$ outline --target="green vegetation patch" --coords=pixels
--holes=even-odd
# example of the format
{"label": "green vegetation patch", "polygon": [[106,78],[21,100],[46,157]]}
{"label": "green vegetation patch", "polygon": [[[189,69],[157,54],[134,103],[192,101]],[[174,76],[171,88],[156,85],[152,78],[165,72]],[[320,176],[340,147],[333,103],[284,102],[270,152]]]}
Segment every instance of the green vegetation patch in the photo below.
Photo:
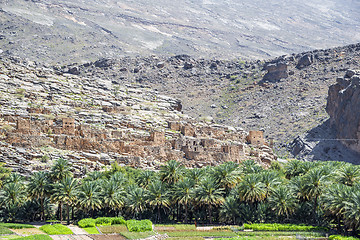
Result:
{"label": "green vegetation patch", "polygon": [[52,238],[50,236],[46,235],[31,235],[33,236],[29,236],[18,238],[16,239],[20,240],[52,240]]}
{"label": "green vegetation patch", "polygon": [[126,225],[126,220],[124,218],[120,217],[115,217],[111,218],[111,225],[116,225],[120,224],[122,225]]}
{"label": "green vegetation patch", "polygon": [[13,232],[7,228],[2,226],[0,226],[0,234],[13,234]]}
{"label": "green vegetation patch", "polygon": [[34,228],[34,226],[29,224],[25,224],[11,223],[0,223],[0,227],[3,227],[15,229],[31,228]]}
{"label": "green vegetation patch", "polygon": [[112,218],[108,217],[100,217],[96,219],[95,222],[96,226],[104,226],[111,225],[112,222]]}
{"label": "green vegetation patch", "polygon": [[45,225],[40,227],[40,231],[41,230],[50,235],[60,235],[73,234],[73,232],[67,227],[63,225],[59,224],[56,224],[52,225]]}
{"label": "green vegetation patch", "polygon": [[83,219],[78,222],[78,226],[81,228],[84,228],[95,227],[95,224],[96,220],[91,218],[87,218]]}
{"label": "green vegetation patch", "polygon": [[175,231],[171,232],[165,231],[157,231],[161,234],[165,234],[165,233],[170,237],[236,237],[237,235],[237,234],[231,231],[215,231],[209,230],[211,231]]}
{"label": "green vegetation patch", "polygon": [[101,232],[105,234],[116,233],[125,232],[127,231],[127,227],[124,225],[113,225],[109,226],[100,226],[99,228]]}
{"label": "green vegetation patch", "polygon": [[152,222],[149,220],[129,220],[125,222],[129,232],[143,232],[152,231]]}
{"label": "green vegetation patch", "polygon": [[279,224],[275,223],[273,224],[245,224],[243,225],[245,229],[251,229],[255,231],[326,231],[329,229],[322,227],[317,227],[304,225],[288,224]]}
{"label": "green vegetation patch", "polygon": [[332,240],[359,240],[359,238],[353,237],[347,237],[339,235],[332,235],[327,239]]}
{"label": "green vegetation patch", "polygon": [[92,234],[99,234],[99,232],[96,227],[86,227],[84,228],[83,228],[87,233]]}
{"label": "green vegetation patch", "polygon": [[156,234],[152,231],[147,231],[145,232],[120,232],[121,235],[128,239],[141,239],[150,237],[155,235]]}

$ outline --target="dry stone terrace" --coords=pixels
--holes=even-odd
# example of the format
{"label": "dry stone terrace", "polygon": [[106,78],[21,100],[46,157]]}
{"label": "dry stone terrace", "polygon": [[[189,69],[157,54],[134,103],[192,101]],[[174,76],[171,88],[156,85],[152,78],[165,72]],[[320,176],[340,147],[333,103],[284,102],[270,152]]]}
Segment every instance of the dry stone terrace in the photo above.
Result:
{"label": "dry stone terrace", "polygon": [[172,159],[180,161],[187,167],[201,167],[209,165],[217,165],[226,161],[240,161],[251,158],[263,164],[268,164],[275,159],[261,132],[253,132],[249,135],[243,129],[197,121],[181,112],[181,101],[161,95],[154,90],[136,84],[121,85],[112,80],[92,79],[56,72],[49,68],[38,68],[26,62],[15,59],[1,59],[0,64],[0,91],[1,96],[0,126],[1,130],[0,159],[10,167],[25,175],[35,171],[47,169],[52,165],[47,162],[63,156],[71,161],[76,175],[82,176],[89,170],[100,170],[103,166],[116,162],[122,165],[154,169],[158,169],[161,164]]}

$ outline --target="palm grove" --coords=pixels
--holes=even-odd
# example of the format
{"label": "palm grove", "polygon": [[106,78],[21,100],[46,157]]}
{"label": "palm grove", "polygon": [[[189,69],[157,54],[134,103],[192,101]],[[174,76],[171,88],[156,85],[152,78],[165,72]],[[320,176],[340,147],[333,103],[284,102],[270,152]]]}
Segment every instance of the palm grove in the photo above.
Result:
{"label": "palm grove", "polygon": [[247,222],[255,223],[263,222],[300,223],[333,227],[339,232],[352,231],[356,234],[360,226],[360,170],[358,166],[341,162],[305,162],[294,160],[282,165],[275,161],[268,170],[250,160],[240,163],[228,162],[218,166],[196,169],[187,169],[178,162],[172,160],[166,163],[159,172],[122,167],[114,163],[108,170],[91,172],[83,179],[75,179],[70,170],[69,161],[59,158],[49,172],[35,172],[30,178],[26,179],[15,173],[8,173],[6,169],[0,166],[0,178],[2,177],[0,196],[0,220],[9,221],[28,221],[52,219],[74,221],[87,217],[110,216],[122,216],[128,219],[150,219],[156,222],[191,222],[239,224]]}

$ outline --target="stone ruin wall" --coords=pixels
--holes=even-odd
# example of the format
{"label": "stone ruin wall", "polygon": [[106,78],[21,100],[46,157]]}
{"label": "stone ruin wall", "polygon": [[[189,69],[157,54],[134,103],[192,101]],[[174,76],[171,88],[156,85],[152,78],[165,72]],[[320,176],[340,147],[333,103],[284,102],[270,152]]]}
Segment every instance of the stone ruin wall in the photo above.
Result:
{"label": "stone ruin wall", "polygon": [[[133,165],[134,161],[141,161],[141,159],[149,159],[163,162],[173,159],[184,162],[188,167],[200,167],[208,164],[213,165],[228,161],[233,161],[238,162],[251,157],[244,143],[246,139],[251,144],[264,146],[265,142],[262,131],[250,131],[249,136],[235,132],[227,131],[224,129],[207,126],[199,127],[195,127],[188,123],[173,122],[169,121],[167,131],[154,131],[150,129],[139,127],[143,130],[150,132],[150,136],[139,138],[131,138],[124,131],[104,129],[100,130],[91,128],[87,125],[79,125],[75,124],[75,120],[71,118],[64,118],[60,121],[48,120],[34,120],[11,117],[5,117],[6,120],[16,122],[16,129],[7,133],[6,141],[14,146],[27,147],[34,147],[51,146],[55,148],[76,151],[94,151],[106,153],[110,152],[117,153],[130,157],[134,157],[132,162],[117,160],[128,165]],[[131,123],[121,124],[121,125],[131,129],[135,128]],[[234,141],[225,143],[224,140],[231,140]],[[259,153],[256,158],[261,160]]]}

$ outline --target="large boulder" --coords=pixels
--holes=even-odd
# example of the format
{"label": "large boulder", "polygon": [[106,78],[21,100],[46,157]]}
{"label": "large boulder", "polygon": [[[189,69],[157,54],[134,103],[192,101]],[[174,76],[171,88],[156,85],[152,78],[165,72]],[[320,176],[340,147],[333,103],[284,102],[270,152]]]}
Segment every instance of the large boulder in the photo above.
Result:
{"label": "large boulder", "polygon": [[285,62],[279,61],[281,62],[273,63],[268,63],[263,69],[269,71],[264,75],[263,80],[264,81],[268,81],[273,82],[278,81],[283,78],[287,78],[288,76],[287,69],[287,65]]}
{"label": "large boulder", "polygon": [[336,129],[337,133],[337,137],[341,142],[355,151],[360,152],[360,105],[360,79],[359,72],[352,71],[348,71],[343,78],[338,78],[336,84],[330,86],[328,96],[326,110],[330,117],[330,124]]}
{"label": "large boulder", "polygon": [[302,56],[299,60],[296,67],[299,69],[305,68],[306,67],[312,64],[313,62],[313,56],[309,54],[305,54],[307,55]]}

